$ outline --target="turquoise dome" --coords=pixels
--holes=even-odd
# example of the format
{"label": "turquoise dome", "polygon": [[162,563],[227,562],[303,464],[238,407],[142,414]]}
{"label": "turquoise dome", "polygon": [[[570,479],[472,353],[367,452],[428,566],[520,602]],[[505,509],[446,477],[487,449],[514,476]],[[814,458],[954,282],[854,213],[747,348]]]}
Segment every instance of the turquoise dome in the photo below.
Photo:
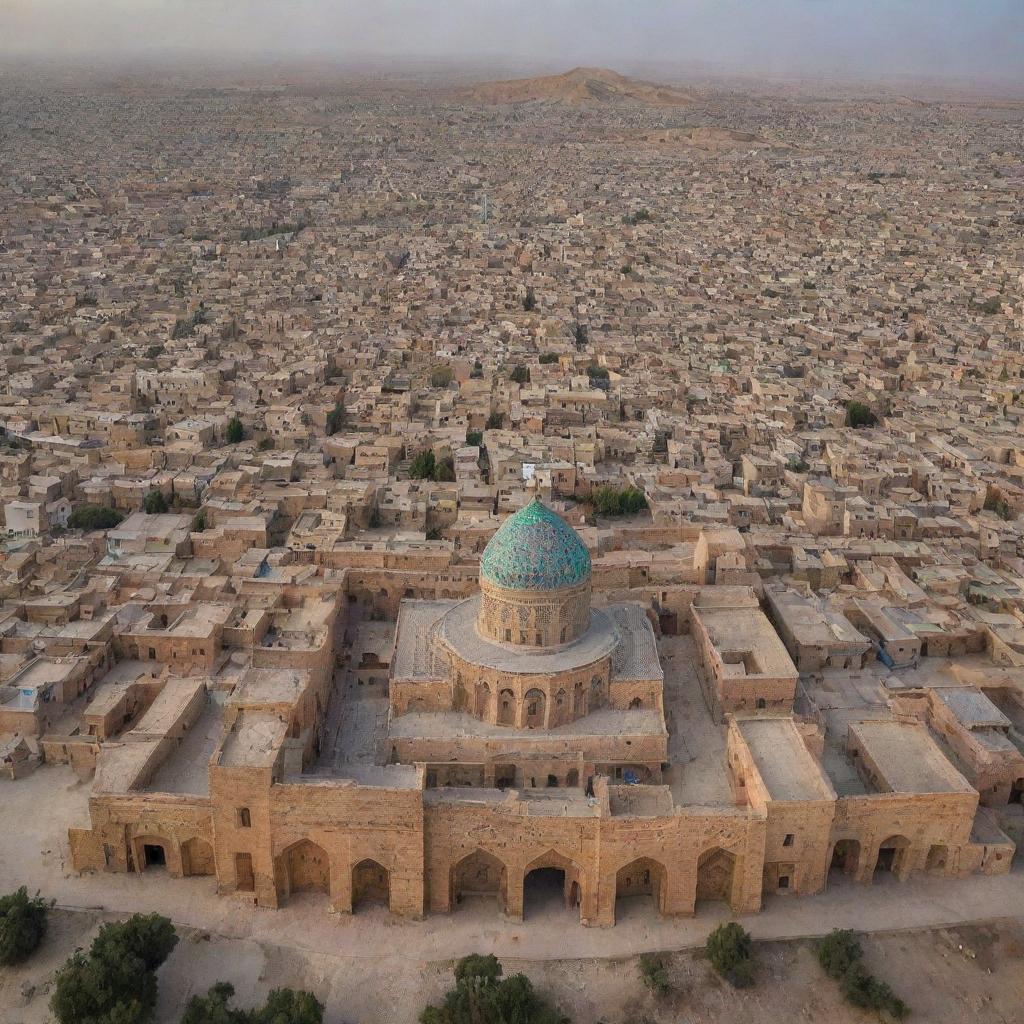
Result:
{"label": "turquoise dome", "polygon": [[508,518],[496,532],[486,547],[481,560],[481,576],[497,586],[512,590],[551,590],[574,586],[585,581],[591,573],[591,561],[588,550],[577,533],[556,514],[535,498],[530,504]]}

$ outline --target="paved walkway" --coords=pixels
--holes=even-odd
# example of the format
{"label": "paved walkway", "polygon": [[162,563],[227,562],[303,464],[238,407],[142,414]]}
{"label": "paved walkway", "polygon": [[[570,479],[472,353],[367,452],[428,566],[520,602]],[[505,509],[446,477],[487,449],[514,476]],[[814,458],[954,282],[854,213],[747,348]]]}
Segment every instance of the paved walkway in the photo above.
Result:
{"label": "paved walkway", "polygon": [[[541,960],[621,957],[645,951],[685,949],[700,945],[714,925],[730,917],[725,905],[711,904],[693,918],[658,919],[649,900],[632,900],[620,905],[619,922],[613,929],[584,928],[554,900],[520,923],[504,920],[493,900],[470,900],[453,915],[435,915],[418,922],[395,918],[380,907],[352,916],[331,914],[323,896],[304,895],[278,911],[251,907],[230,896],[217,896],[212,878],[173,879],[154,868],[141,875],[76,875],[69,870],[66,824],[85,822],[89,786],[78,783],[68,768],[45,767],[17,783],[0,783],[4,828],[0,830],[0,893],[25,884],[70,909],[99,909],[110,913],[161,912],[177,922],[221,935],[355,959],[399,957],[417,961],[444,961],[475,952],[493,952],[503,958]],[[889,877],[872,886],[858,886],[842,878],[829,892],[813,897],[770,896],[762,913],[741,919],[758,940],[820,935],[837,926],[870,931],[946,926],[1002,918],[1024,918],[1024,866],[1007,875],[950,880],[920,878],[902,884]]]}

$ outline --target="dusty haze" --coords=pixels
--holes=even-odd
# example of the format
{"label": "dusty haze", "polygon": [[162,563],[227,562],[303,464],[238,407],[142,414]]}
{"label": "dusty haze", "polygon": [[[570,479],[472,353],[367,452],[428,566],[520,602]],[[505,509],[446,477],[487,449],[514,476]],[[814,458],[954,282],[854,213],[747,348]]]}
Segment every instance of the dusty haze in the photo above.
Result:
{"label": "dusty haze", "polygon": [[468,59],[495,56],[506,62],[526,61],[564,68],[576,64],[651,61],[775,75],[822,74],[844,76],[903,75],[1024,82],[1024,9],[1019,0],[779,0],[770,3],[733,0],[494,0],[382,0],[357,4],[339,0],[4,0],[0,7],[0,56],[131,58],[163,51],[219,52],[226,57],[317,57],[343,61],[370,57]]}

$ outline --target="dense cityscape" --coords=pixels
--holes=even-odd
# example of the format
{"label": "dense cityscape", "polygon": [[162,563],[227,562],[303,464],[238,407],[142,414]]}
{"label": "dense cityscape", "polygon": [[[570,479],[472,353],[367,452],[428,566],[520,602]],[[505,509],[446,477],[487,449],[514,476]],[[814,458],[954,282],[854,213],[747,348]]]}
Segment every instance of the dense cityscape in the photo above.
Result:
{"label": "dense cityscape", "polygon": [[[800,84],[659,83],[586,66],[517,82],[336,76],[319,84],[102,75],[82,81],[6,71],[0,93],[0,804],[13,827],[0,837],[0,892],[26,885],[65,907],[165,913],[179,925],[235,939],[273,936],[313,951],[406,945],[422,962],[574,945],[594,956],[639,956],[652,1021],[670,1020],[652,953],[700,944],[715,924],[738,919],[765,938],[884,929],[887,902],[982,899],[1023,914],[1014,856],[1024,831],[1024,151],[1019,99]],[[451,972],[373,1009],[349,988],[255,1021],[411,1020],[447,987]],[[0,1015],[13,1021],[77,1020],[61,998],[0,976]],[[550,984],[572,1021],[633,1019],[628,985],[593,1006]],[[167,1022],[218,978],[180,967],[174,1004],[159,1004]],[[865,973],[858,1006],[900,1017],[901,999]],[[969,1019],[964,1003],[936,1010],[920,980],[909,1002],[928,1021]],[[739,1004],[703,1002],[691,1019],[768,1020]],[[808,1019],[853,1020],[836,987]],[[1012,984],[985,1010],[971,1020],[1013,1020]],[[804,911],[821,920],[809,929],[772,924]],[[779,1002],[771,1013],[813,1012],[800,1002]],[[711,961],[738,990],[748,977]],[[466,1021],[451,1008],[426,1024]]]}

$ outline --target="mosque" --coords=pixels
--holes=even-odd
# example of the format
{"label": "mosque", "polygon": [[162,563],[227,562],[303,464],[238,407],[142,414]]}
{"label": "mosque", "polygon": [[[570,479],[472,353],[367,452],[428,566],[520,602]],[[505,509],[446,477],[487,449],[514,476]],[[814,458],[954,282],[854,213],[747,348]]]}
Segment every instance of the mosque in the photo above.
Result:
{"label": "mosque", "polygon": [[[850,722],[847,752],[824,749],[824,730],[792,713],[796,670],[756,600],[741,609],[724,606],[729,587],[697,587],[686,631],[694,634],[671,669],[671,735],[665,719],[669,692],[650,602],[595,603],[591,557],[580,536],[555,512],[536,499],[502,523],[481,556],[478,590],[465,598],[406,596],[398,609],[385,698],[364,699],[332,681],[335,656],[344,658],[344,618],[358,594],[353,573],[339,590],[325,658],[306,669],[278,669],[288,648],[260,649],[261,666],[239,670],[236,649],[225,674],[208,679],[205,705],[199,687],[187,686],[188,708],[224,708],[218,735],[199,785],[180,785],[181,773],[159,767],[189,745],[195,718],[161,706],[162,736],[148,732],[100,747],[87,827],[68,831],[75,869],[215,875],[218,891],[266,907],[278,907],[304,889],[320,894],[331,910],[348,914],[376,901],[402,916],[455,912],[469,898],[489,899],[510,920],[528,918],[539,891],[584,924],[613,925],[624,901],[640,899],[663,915],[692,914],[701,900],[724,900],[736,914],[758,911],[764,897],[817,893],[842,875],[867,883],[881,870],[903,879],[918,873],[951,876],[1008,871],[1014,844],[986,823],[978,792],[943,755],[922,724],[904,717]],[[335,722],[343,747],[328,764],[318,754]]]}

